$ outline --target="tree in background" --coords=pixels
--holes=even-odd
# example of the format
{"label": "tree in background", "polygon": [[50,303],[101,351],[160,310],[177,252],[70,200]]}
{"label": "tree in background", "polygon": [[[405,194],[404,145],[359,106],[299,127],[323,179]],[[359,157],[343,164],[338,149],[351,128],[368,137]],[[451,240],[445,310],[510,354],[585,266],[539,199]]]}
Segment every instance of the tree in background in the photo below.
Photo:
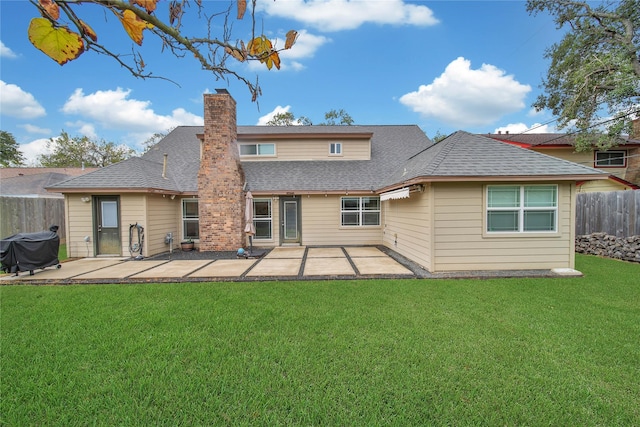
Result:
{"label": "tree in background", "polygon": [[19,145],[11,133],[4,131],[0,131],[0,167],[13,167],[24,166],[25,158],[23,154],[19,149]]}
{"label": "tree in background", "polygon": [[129,147],[105,141],[97,142],[85,136],[70,137],[66,132],[62,131],[61,135],[56,138],[51,138],[47,144],[47,149],[53,149],[52,154],[43,154],[38,156],[39,163],[44,167],[102,167],[119,162],[135,155],[135,151]]}
{"label": "tree in background", "polygon": [[[303,125],[308,126],[313,125],[312,121],[305,116],[295,117],[294,113],[290,112],[276,113],[266,124],[269,126],[286,126]],[[337,110],[332,109],[325,114],[325,122],[319,123],[320,126],[327,125],[327,126],[344,125],[351,125],[355,122],[350,115],[343,109]]]}
{"label": "tree in background", "polygon": [[[232,41],[230,20],[232,4],[236,4],[236,19],[243,20],[247,7],[247,0],[237,0],[220,9],[222,2],[177,0],[162,2],[155,0],[31,0],[41,16],[32,19],[28,29],[29,40],[38,49],[61,65],[78,58],[86,50],[110,57],[136,77],[145,78],[157,77],[145,70],[146,66],[140,50],[134,50],[132,55],[115,50],[107,44],[116,38],[107,33],[100,34],[101,38],[98,43],[98,35],[87,20],[83,19],[87,4],[98,6],[104,9],[105,17],[113,15],[120,21],[123,30],[138,46],[142,46],[145,31],[159,38],[164,49],[177,57],[194,57],[201,68],[211,72],[216,79],[236,78],[247,86],[254,101],[261,93],[259,85],[238,74],[226,65],[226,61],[230,56],[241,62],[253,60],[264,63],[270,71],[273,67],[280,68],[279,51],[292,48],[298,33],[292,29],[288,32],[282,46],[278,46],[264,35],[255,33],[255,0],[250,1],[251,37],[246,44],[241,40]],[[203,21],[202,25],[183,24],[187,19],[187,11],[192,12],[188,17]],[[203,34],[187,35],[187,29],[192,31],[197,28]],[[212,36],[216,31],[221,33],[218,37]]]}
{"label": "tree in background", "polygon": [[640,5],[638,0],[626,0],[598,3],[567,0],[527,0],[527,11],[532,14],[546,11],[554,16],[558,27],[569,25],[571,29],[560,42],[547,49],[545,57],[552,61],[542,86],[546,93],[539,96],[534,105],[537,110],[549,109],[558,119],[558,128],[574,127],[577,135],[576,149],[580,151],[596,147],[604,149],[619,144],[621,134],[631,134],[631,120],[640,114]]}

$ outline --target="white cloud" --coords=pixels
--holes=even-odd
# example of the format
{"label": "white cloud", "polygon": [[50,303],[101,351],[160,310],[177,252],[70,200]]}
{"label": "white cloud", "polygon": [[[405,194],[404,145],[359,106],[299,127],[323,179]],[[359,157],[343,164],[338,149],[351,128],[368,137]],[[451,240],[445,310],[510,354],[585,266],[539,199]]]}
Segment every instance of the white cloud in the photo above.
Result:
{"label": "white cloud", "polygon": [[24,143],[20,145],[20,151],[24,154],[27,165],[35,165],[37,161],[38,156],[42,154],[51,154],[52,150],[47,149],[47,143],[51,140],[44,138],[42,139],[37,139],[33,141],[28,143]]}
{"label": "white cloud", "polygon": [[294,0],[278,1],[266,0],[258,3],[258,7],[270,15],[299,21],[323,31],[330,31],[353,30],[366,23],[423,26],[434,25],[439,22],[434,16],[432,10],[423,5],[407,4],[400,0],[371,1],[347,0]]}
{"label": "white cloud", "polygon": [[18,127],[23,129],[29,133],[36,134],[42,134],[47,135],[51,134],[52,130],[47,128],[43,128],[33,125],[29,124],[26,124],[22,125],[18,125]]}
{"label": "white cloud", "polygon": [[19,86],[12,84],[8,84],[0,79],[0,112],[4,115],[22,119],[30,119],[40,117],[46,115],[45,109],[37,102],[33,95],[22,90]]}
{"label": "white cloud", "polygon": [[555,133],[556,131],[554,127],[547,124],[534,123],[533,125],[529,126],[523,123],[516,123],[512,124],[508,124],[504,126],[496,128],[493,133],[505,133],[516,134],[525,133],[529,134],[542,133]]}
{"label": "white cloud", "polygon": [[417,91],[405,94],[400,98],[400,102],[426,117],[431,117],[453,126],[460,127],[486,125],[494,122],[506,114],[516,112],[525,107],[524,98],[531,90],[530,85],[524,85],[516,81],[512,75],[505,75],[505,72],[490,64],[483,64],[480,69],[472,70],[470,61],[460,57],[448,65],[443,73],[430,84],[426,85],[421,85]]}
{"label": "white cloud", "polygon": [[11,58],[9,59],[17,58],[17,55],[8,47],[1,41],[0,42],[0,57],[5,58]]}
{"label": "white cloud", "polygon": [[98,139],[98,135],[95,129],[94,124],[83,121],[77,121],[75,122],[65,122],[65,127],[75,129],[75,131],[69,133],[87,137],[91,139]]}
{"label": "white cloud", "polygon": [[265,115],[260,117],[256,125],[260,126],[267,125],[267,124],[275,115],[288,112],[292,106],[288,105],[284,107],[278,105],[278,106],[274,108],[275,109]]}
{"label": "white cloud", "polygon": [[152,133],[182,125],[203,125],[203,117],[187,112],[183,107],[173,110],[171,115],[158,115],[150,107],[152,102],[129,99],[131,91],[119,88],[115,90],[97,91],[91,94],[85,95],[82,90],[78,87],[63,106],[62,111],[66,114],[74,114],[96,122],[105,128],[133,132],[148,132]]}

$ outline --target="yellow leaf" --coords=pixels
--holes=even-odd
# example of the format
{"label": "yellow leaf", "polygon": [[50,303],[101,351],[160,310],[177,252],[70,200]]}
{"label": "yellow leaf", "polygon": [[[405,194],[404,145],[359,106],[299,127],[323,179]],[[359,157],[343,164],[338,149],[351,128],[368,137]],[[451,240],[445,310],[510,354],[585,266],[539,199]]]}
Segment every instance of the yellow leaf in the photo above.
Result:
{"label": "yellow leaf", "polygon": [[147,13],[151,13],[156,10],[157,0],[134,0],[134,2],[133,3],[138,5],[142,7],[146,10]]}
{"label": "yellow leaf", "polygon": [[49,16],[54,20],[58,20],[60,16],[59,8],[58,5],[51,0],[39,0],[39,3]]}
{"label": "yellow leaf", "polygon": [[250,41],[247,47],[250,55],[260,58],[262,63],[270,53],[272,49],[272,45],[270,41],[263,35],[258,37],[257,37]]}
{"label": "yellow leaf", "polygon": [[122,24],[125,30],[133,41],[139,45],[142,45],[143,37],[143,30],[149,26],[147,22],[140,19],[137,16],[133,11],[129,10],[124,10],[123,16],[119,16]]}
{"label": "yellow leaf", "polygon": [[296,41],[298,33],[294,30],[287,31],[285,45],[285,49],[289,49],[293,46]]}
{"label": "yellow leaf", "polygon": [[97,35],[91,27],[83,21],[79,19],[79,22],[85,35],[89,37],[95,42],[97,42]]}
{"label": "yellow leaf", "polygon": [[52,23],[47,18],[33,18],[30,23],[28,31],[28,35],[29,39],[34,46],[50,57],[61,65],[80,56],[84,50],[84,45],[80,35],[70,31],[66,28],[54,28]]}
{"label": "yellow leaf", "polygon": [[243,19],[243,17],[245,13],[247,4],[246,5],[246,0],[237,0],[237,19],[239,20]]}
{"label": "yellow leaf", "polygon": [[277,69],[280,69],[280,59],[278,53],[275,51],[271,53],[272,54],[268,57],[268,61],[267,64],[269,71],[271,68],[272,67],[268,65],[271,63],[273,65],[275,65]]}

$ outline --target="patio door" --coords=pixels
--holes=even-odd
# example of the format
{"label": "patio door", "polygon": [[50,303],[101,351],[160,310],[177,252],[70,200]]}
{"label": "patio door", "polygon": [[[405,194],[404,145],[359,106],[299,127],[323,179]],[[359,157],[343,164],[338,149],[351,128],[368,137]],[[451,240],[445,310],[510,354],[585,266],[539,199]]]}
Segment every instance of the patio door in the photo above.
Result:
{"label": "patio door", "polygon": [[112,255],[121,256],[121,245],[119,196],[97,196],[94,203],[95,209],[94,215],[95,221],[95,228],[94,233],[96,245],[96,255]]}
{"label": "patio door", "polygon": [[281,229],[281,244],[300,244],[301,240],[300,215],[300,197],[294,197],[280,197]]}

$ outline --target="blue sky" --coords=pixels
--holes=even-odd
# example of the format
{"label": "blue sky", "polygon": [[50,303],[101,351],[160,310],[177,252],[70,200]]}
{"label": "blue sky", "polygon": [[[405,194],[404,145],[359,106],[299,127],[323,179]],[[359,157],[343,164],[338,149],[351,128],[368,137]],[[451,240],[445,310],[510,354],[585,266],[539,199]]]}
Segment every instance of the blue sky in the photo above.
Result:
{"label": "blue sky", "polygon": [[[175,81],[180,86],[162,79],[138,80],[109,58],[89,52],[61,67],[32,46],[27,37],[28,22],[39,14],[28,1],[0,0],[0,128],[13,134],[30,162],[46,149],[46,141],[64,132],[129,145],[138,150],[150,135],[181,125],[202,125],[202,95],[221,87],[230,91],[238,105],[238,125],[264,124],[275,112],[288,111],[318,123],[324,121],[324,113],[332,109],[345,109],[357,124],[418,124],[430,138],[437,133],[448,134],[459,129],[480,133],[503,131],[519,132],[554,119],[547,111],[536,113],[531,109],[548,66],[543,52],[562,36],[549,15],[528,15],[524,1],[449,1],[419,2],[396,0],[258,0],[258,27],[281,44],[288,29],[299,31],[298,41],[290,51],[282,52],[282,69],[269,71],[260,64],[242,64],[229,59],[230,68],[254,81],[257,75],[264,95],[254,104],[247,89],[234,79],[217,81],[192,58],[175,59],[169,52],[162,53],[158,41],[147,31],[141,50],[148,71]],[[100,42],[124,54],[131,52],[132,44],[116,19],[85,5],[77,12],[97,31]],[[206,29],[204,21],[190,21],[186,35],[199,36]],[[249,40],[248,22],[234,23],[234,37]],[[206,8],[212,11],[227,3],[220,1],[203,1]],[[554,132],[553,122],[537,128],[535,132]]]}

